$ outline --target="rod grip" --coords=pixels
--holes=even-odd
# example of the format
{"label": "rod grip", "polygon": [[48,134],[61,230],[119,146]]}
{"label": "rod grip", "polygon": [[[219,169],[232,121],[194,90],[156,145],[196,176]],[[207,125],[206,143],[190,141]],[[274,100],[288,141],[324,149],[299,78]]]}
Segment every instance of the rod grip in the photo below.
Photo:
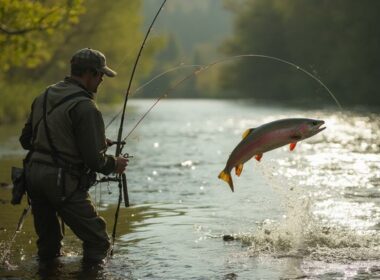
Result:
{"label": "rod grip", "polygon": [[129,198],[128,194],[127,181],[125,173],[124,173],[120,176],[122,176],[122,187],[123,195],[124,199],[125,207],[129,207]]}

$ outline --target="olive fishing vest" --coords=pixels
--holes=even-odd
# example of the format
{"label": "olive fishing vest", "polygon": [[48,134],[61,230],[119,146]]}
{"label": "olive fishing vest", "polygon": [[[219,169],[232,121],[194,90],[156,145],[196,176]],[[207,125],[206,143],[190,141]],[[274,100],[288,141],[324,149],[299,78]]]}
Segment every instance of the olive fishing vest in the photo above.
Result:
{"label": "olive fishing vest", "polygon": [[[80,153],[76,145],[73,130],[73,125],[70,115],[70,110],[81,101],[93,102],[90,94],[80,87],[74,84],[64,81],[47,88],[45,93],[37,97],[32,107],[32,116],[33,138],[32,140],[33,152],[31,156],[31,161],[38,161],[53,164],[57,164],[54,159],[56,152],[59,156],[58,162],[63,166],[77,167],[85,165],[80,157]],[[46,118],[44,121],[44,102],[45,104]]]}

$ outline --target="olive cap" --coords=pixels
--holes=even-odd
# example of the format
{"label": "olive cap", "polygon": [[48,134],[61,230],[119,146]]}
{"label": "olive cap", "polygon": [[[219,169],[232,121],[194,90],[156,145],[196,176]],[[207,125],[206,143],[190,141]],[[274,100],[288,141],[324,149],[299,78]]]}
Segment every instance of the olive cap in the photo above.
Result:
{"label": "olive cap", "polygon": [[89,48],[85,48],[78,51],[72,56],[71,60],[71,64],[75,64],[93,67],[98,71],[105,74],[106,76],[110,77],[114,77],[118,74],[113,70],[106,65],[106,58],[104,54],[97,50],[96,50]]}

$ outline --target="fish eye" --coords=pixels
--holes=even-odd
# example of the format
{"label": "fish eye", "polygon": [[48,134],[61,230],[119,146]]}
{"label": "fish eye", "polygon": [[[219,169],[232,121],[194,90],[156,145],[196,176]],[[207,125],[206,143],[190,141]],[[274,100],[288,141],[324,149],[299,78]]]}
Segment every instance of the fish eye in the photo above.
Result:
{"label": "fish eye", "polygon": [[318,122],[317,121],[313,121],[312,123],[314,126],[318,125]]}

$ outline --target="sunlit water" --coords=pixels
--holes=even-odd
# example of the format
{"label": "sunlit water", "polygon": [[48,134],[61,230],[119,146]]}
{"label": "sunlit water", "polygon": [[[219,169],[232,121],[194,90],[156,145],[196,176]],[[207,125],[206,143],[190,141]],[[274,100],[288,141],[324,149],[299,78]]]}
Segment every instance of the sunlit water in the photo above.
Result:
{"label": "sunlit water", "polygon": [[[86,271],[80,264],[80,243],[68,232],[64,243],[67,254],[50,274],[57,279],[357,279],[380,279],[380,164],[379,147],[380,131],[379,114],[344,112],[333,110],[300,110],[265,107],[247,101],[163,100],[127,140],[126,151],[133,155],[127,173],[131,208],[122,209],[119,219],[114,257],[102,270]],[[251,161],[245,164],[241,178],[234,177],[235,193],[231,192],[227,184],[217,178],[232,150],[239,141],[244,130],[274,120],[288,117],[307,117],[325,120],[327,129],[316,136],[298,144],[292,153],[287,146],[263,155],[261,162]],[[2,266],[0,277],[41,278],[44,274],[39,272],[35,254],[35,236],[29,216],[22,232],[17,237],[8,263],[19,267]],[[118,193],[117,186],[104,184],[92,189],[92,195],[100,212],[107,220],[111,232]],[[1,231],[1,246],[5,248],[22,209],[0,203]],[[0,153],[1,173],[19,158],[22,152],[14,143],[16,137],[4,138]],[[126,132],[152,104],[153,100],[130,100]],[[109,138],[116,138],[118,123],[106,130]],[[229,236],[232,241],[224,241],[222,236]],[[106,123],[113,115],[106,113]],[[1,190],[2,197],[10,190]]]}

